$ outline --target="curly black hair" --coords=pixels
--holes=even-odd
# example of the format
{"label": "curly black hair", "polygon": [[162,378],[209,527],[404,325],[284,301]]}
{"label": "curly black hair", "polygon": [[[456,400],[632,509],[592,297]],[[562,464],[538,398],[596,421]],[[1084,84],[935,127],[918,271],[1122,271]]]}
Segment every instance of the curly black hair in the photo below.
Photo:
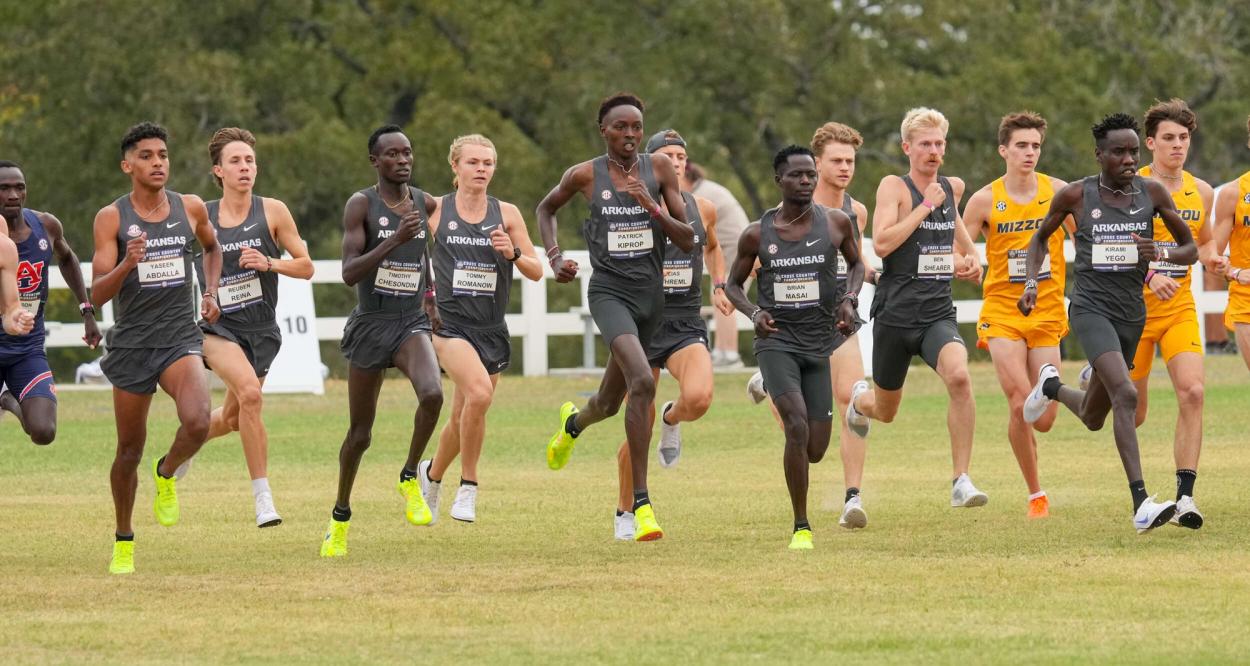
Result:
{"label": "curly black hair", "polygon": [[780,173],[781,168],[788,163],[789,158],[794,155],[805,155],[811,157],[815,161],[814,155],[809,148],[795,144],[791,144],[778,151],[774,157],[773,162],[774,173]]}
{"label": "curly black hair", "polygon": [[379,127],[372,132],[368,140],[368,149],[370,155],[375,155],[377,144],[381,136],[393,133],[403,133],[402,127],[394,124],[388,124]]}
{"label": "curly black hair", "polygon": [[645,112],[645,106],[642,100],[634,94],[627,92],[620,92],[608,97],[601,102],[598,113],[598,123],[602,124],[605,117],[610,110],[618,106],[633,106],[639,109],[640,112]]}
{"label": "curly black hair", "polygon": [[1114,113],[1106,116],[1099,122],[1091,127],[1093,136],[1097,144],[1101,145],[1110,131],[1124,129],[1128,129],[1132,130],[1137,134],[1140,130],[1139,125],[1136,119],[1131,115],[1124,113]]}
{"label": "curly black hair", "polygon": [[129,128],[122,139],[120,146],[121,157],[125,159],[126,153],[135,147],[142,140],[155,138],[168,142],[168,133],[164,127],[151,121],[143,121]]}

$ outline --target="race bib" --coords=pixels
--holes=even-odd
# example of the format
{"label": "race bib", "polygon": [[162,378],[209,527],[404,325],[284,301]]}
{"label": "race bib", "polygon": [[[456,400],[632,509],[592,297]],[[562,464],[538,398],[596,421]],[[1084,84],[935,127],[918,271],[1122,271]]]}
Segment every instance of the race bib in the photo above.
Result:
{"label": "race bib", "polygon": [[691,260],[665,261],[663,272],[663,286],[666,293],[686,293],[690,291],[694,283],[693,269]]}
{"label": "race bib", "polygon": [[146,260],[140,262],[137,267],[140,287],[145,289],[152,288],[176,287],[185,284],[186,278],[186,267],[183,258],[180,254],[172,257]]}
{"label": "race bib", "polygon": [[263,301],[263,294],[258,275],[254,270],[221,278],[218,293],[218,299],[222,313],[234,312],[246,307]]}
{"label": "race bib", "polygon": [[[1189,270],[1188,266],[1174,264],[1166,261],[1157,260],[1150,262],[1150,268],[1157,272],[1176,279],[1184,278],[1188,274]],[[1161,248],[1166,247],[1170,251],[1175,250],[1178,245],[1174,242],[1160,242],[1156,245]]]}
{"label": "race bib", "polygon": [[[1026,272],[1028,253],[1028,249],[1019,249],[1015,250],[1008,250],[1007,257],[1009,281],[1015,283],[1022,283],[1026,281]],[[1051,259],[1049,253],[1043,256],[1041,265],[1036,279],[1041,280],[1050,278]]]}
{"label": "race bib", "polygon": [[475,262],[457,261],[453,271],[452,282],[452,291],[454,296],[495,296],[498,280],[498,274],[494,265],[480,264]]}
{"label": "race bib", "polygon": [[415,263],[384,262],[378,267],[374,283],[374,292],[383,295],[398,297],[411,297],[417,295],[420,290],[423,265],[419,262]]}
{"label": "race bib", "polygon": [[821,296],[818,275],[814,273],[798,273],[800,274],[779,275],[774,283],[774,300],[776,307],[796,309],[818,306]]}
{"label": "race bib", "polygon": [[844,256],[840,252],[836,254],[837,264],[836,272],[838,279],[845,279],[848,275],[848,266]]}
{"label": "race bib", "polygon": [[952,279],[954,270],[954,258],[951,246],[947,245],[921,245],[918,257],[916,275],[918,279],[937,280],[948,281]]}
{"label": "race bib", "polygon": [[654,249],[654,237],[649,220],[639,221],[617,222],[610,223],[607,235],[608,256],[618,259],[631,259],[647,255]]}
{"label": "race bib", "polygon": [[1128,236],[1095,236],[1091,249],[1091,261],[1093,269],[1100,272],[1121,272],[1134,270],[1138,262],[1138,255],[1136,243]]}
{"label": "race bib", "polygon": [[22,308],[33,315],[37,315],[42,302],[41,294],[37,291],[27,294],[21,294],[19,299],[20,305]]}

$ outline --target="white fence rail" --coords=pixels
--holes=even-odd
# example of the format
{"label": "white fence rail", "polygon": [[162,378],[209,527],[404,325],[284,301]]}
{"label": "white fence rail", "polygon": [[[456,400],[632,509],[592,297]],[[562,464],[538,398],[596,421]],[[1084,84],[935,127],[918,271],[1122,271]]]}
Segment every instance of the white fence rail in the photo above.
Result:
{"label": "white fence rail", "polygon": [[[549,268],[545,269],[543,281],[533,282],[525,279],[514,270],[514,279],[520,281],[521,313],[507,315],[506,319],[511,335],[522,339],[523,373],[529,377],[549,373],[548,338],[580,336],[582,340],[583,367],[591,367],[594,363],[595,337],[598,331],[590,317],[587,296],[591,266],[585,251],[570,251],[565,256],[579,263],[578,286],[580,293],[579,305],[562,312],[548,312],[546,283],[554,277]],[[1194,266],[1193,291],[1200,314],[1221,313],[1226,309],[1228,296],[1226,291],[1204,291],[1203,268],[1200,263]],[[82,344],[83,328],[81,322],[59,322],[47,321],[47,346],[52,347],[74,347]],[[316,331],[319,341],[341,340],[346,316],[316,317]],[[317,260],[315,264],[314,284],[342,284],[341,263],[337,260]],[[955,301],[957,320],[961,323],[976,323],[982,300]],[[861,350],[865,357],[865,367],[871,372],[871,335],[860,335]],[[861,316],[867,321],[873,287],[866,284],[861,299]],[[49,270],[52,290],[68,288],[57,269]],[[879,268],[881,262],[872,250],[871,239],[865,239],[865,253],[869,262]],[[105,305],[100,320],[103,329],[113,322],[111,305]],[[751,324],[744,315],[738,314],[738,330],[751,330]],[[1073,245],[1069,240],[1065,245],[1065,260],[1072,262],[1074,255]],[[82,270],[87,280],[91,274],[90,263],[82,263]],[[984,265],[984,244],[978,244],[978,249]],[[569,289],[576,288],[570,283],[561,287]],[[1204,328],[1204,321],[1200,316],[1199,325]]]}

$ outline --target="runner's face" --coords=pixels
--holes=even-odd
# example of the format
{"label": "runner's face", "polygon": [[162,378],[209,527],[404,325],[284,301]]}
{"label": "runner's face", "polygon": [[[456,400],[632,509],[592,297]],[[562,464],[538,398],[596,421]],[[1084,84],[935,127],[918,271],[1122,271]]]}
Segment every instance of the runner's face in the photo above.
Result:
{"label": "runner's face", "polygon": [[854,175],[856,152],[855,148],[848,144],[837,142],[832,142],[825,145],[816,163],[820,181],[841,190],[847,189]]}
{"label": "runner's face", "polygon": [[943,163],[946,146],[945,133],[937,129],[921,129],[911,132],[910,139],[903,142],[903,151],[908,155],[911,169],[919,173],[932,176],[936,174]]}
{"label": "runner's face", "polygon": [[628,105],[621,105],[612,108],[606,115],[600,128],[609,152],[616,157],[632,161],[637,151],[639,143],[643,135],[643,116],[641,111],[636,107]]}
{"label": "runner's face", "polygon": [[168,150],[164,141],[158,138],[148,138],[140,141],[127,153],[121,165],[123,172],[131,176],[133,182],[140,185],[154,189],[158,189],[164,187],[167,181],[169,168]]}
{"label": "runner's face", "polygon": [[225,146],[222,150],[219,163],[213,167],[213,173],[222,180],[223,187],[246,193],[251,192],[258,174],[258,167],[256,163],[255,153],[252,147],[242,141],[233,141]]}
{"label": "runner's face", "polygon": [[413,156],[410,140],[403,133],[393,132],[379,136],[375,149],[375,154],[370,154],[370,161],[378,172],[379,177],[390,182],[402,184],[410,181]]}
{"label": "runner's face", "polygon": [[1155,135],[1146,139],[1147,148],[1152,152],[1153,160],[1167,168],[1174,170],[1183,168],[1186,160],[1191,140],[1190,130],[1178,123],[1164,120],[1156,128]]}
{"label": "runner's face", "polygon": [[21,214],[21,208],[25,205],[26,195],[26,185],[22,171],[14,167],[0,168],[0,213],[9,220],[16,220]]}
{"label": "runner's face", "polygon": [[1139,154],[1139,139],[1135,131],[1128,129],[1117,129],[1109,132],[1101,147],[1096,148],[1096,155],[1106,179],[1119,184],[1128,184],[1136,173]]}
{"label": "runner's face", "polygon": [[795,205],[804,206],[810,203],[819,176],[814,161],[809,156],[800,154],[790,156],[780,172],[776,176],[776,180],[782,192],[784,200]]}
{"label": "runner's face", "polygon": [[675,168],[676,174],[679,180],[684,178],[686,164],[687,162],[687,154],[684,147],[677,145],[670,145],[659,148],[656,152],[667,155],[672,162]]}
{"label": "runner's face", "polygon": [[484,192],[491,181],[496,168],[496,160],[495,151],[485,146],[469,144],[462,147],[460,156],[454,170],[457,178],[459,188],[466,191]]}
{"label": "runner's face", "polygon": [[1007,145],[999,145],[999,154],[1005,159],[1007,170],[1011,172],[1032,173],[1035,169],[1040,157],[1043,139],[1040,131],[1034,128],[1013,130]]}

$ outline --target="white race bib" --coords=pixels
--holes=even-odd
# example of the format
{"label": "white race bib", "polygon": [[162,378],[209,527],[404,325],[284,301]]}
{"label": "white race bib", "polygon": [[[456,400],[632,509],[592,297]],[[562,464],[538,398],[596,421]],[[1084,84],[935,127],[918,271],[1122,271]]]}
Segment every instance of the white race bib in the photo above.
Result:
{"label": "white race bib", "polygon": [[1138,262],[1138,255],[1136,243],[1130,240],[1112,239],[1096,239],[1091,248],[1091,262],[1094,270],[1101,272],[1121,272],[1135,269]]}
{"label": "white race bib", "polygon": [[22,308],[33,315],[37,315],[40,306],[42,302],[41,294],[37,291],[27,294],[21,294],[19,299],[20,305]]}
{"label": "white race bib", "polygon": [[609,231],[607,235],[608,249],[611,256],[619,258],[630,258],[649,253],[654,247],[654,238],[652,230],[648,228],[616,231]]}
{"label": "white race bib", "polygon": [[954,257],[950,246],[931,246],[921,245],[918,257],[916,275],[918,279],[937,280],[952,280],[954,269]]}
{"label": "white race bib", "polygon": [[[1166,261],[1157,260],[1150,262],[1150,269],[1176,279],[1184,278],[1188,274],[1189,268],[1188,266],[1174,264]],[[1159,248],[1168,247],[1169,251],[1174,250],[1178,245],[1174,242],[1161,242],[1157,244]]]}
{"label": "white race bib", "polygon": [[[1007,260],[1009,281],[1020,283],[1026,282],[1028,249],[1008,250]],[[1051,259],[1049,253],[1043,256],[1037,277],[1038,280],[1049,279],[1050,275]]]}
{"label": "white race bib", "polygon": [[480,296],[494,297],[496,291],[498,276],[497,272],[491,268],[469,267],[457,267],[453,270],[452,283],[453,295]]}
{"label": "white race bib", "polygon": [[263,293],[258,277],[253,271],[248,278],[238,279],[227,284],[220,284],[218,292],[218,298],[222,312],[232,312],[263,300]]}
{"label": "white race bib", "polygon": [[808,279],[779,282],[774,283],[774,301],[778,307],[786,307],[795,308],[815,306],[820,302],[820,285],[818,279]]}
{"label": "white race bib", "polygon": [[167,258],[142,261],[137,266],[140,288],[158,288],[179,286],[185,283],[186,278],[185,263],[181,255]]}
{"label": "white race bib", "polygon": [[840,252],[836,254],[837,264],[837,276],[840,278],[846,278],[848,275],[848,266],[844,257]]}
{"label": "white race bib", "polygon": [[404,297],[414,296],[419,292],[422,273],[422,266],[418,265],[414,268],[402,268],[395,266],[379,266],[374,282],[374,290],[380,293],[393,296]]}
{"label": "white race bib", "polygon": [[663,287],[666,292],[688,292],[693,285],[694,280],[693,269],[689,262],[685,262],[681,264],[666,264],[664,268]]}

